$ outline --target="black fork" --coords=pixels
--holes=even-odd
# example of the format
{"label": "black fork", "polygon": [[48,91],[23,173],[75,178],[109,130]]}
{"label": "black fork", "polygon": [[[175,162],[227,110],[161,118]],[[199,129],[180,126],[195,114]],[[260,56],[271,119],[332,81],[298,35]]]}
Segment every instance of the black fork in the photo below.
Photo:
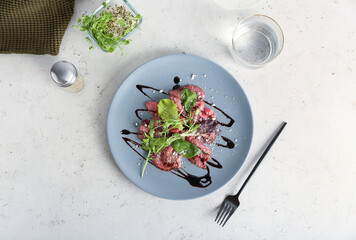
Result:
{"label": "black fork", "polygon": [[237,194],[227,196],[223,202],[219,210],[215,220],[220,225],[224,226],[229,219],[239,206],[240,204],[239,199],[238,199],[240,194],[248,182],[251,177],[258,167],[280,134],[286,125],[288,123],[284,122],[282,124],[273,138],[267,147],[264,151],[259,159],[256,163],[252,170],[244,182]]}

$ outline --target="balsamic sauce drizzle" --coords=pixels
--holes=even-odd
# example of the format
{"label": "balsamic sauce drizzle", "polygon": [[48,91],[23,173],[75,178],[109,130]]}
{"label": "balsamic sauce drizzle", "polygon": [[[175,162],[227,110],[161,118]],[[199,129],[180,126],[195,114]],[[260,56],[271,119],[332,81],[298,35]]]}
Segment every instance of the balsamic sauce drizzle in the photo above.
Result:
{"label": "balsamic sauce drizzle", "polygon": [[180,87],[179,83],[181,82],[181,79],[177,76],[174,77],[174,82],[175,84],[173,88],[173,90],[179,89]]}
{"label": "balsamic sauce drizzle", "polygon": [[224,136],[221,136],[222,138],[226,143],[224,146],[224,144],[216,143],[214,144],[221,147],[230,148],[228,149],[233,149],[235,146],[234,142],[228,138]]}
{"label": "balsamic sauce drizzle", "polygon": [[123,129],[121,132],[121,134],[125,135],[134,134],[139,134],[136,132],[132,132],[126,129]]}
{"label": "balsamic sauce drizzle", "polygon": [[188,181],[190,185],[195,187],[204,188],[208,187],[212,182],[210,174],[210,170],[208,166],[206,166],[207,173],[205,175],[201,176],[196,176],[189,173],[186,170],[182,169],[172,170],[171,173],[175,174],[175,175]]}
{"label": "balsamic sauce drizzle", "polygon": [[138,113],[141,111],[150,111],[147,109],[137,109],[136,108],[135,113],[138,119],[140,119],[142,121],[143,120],[139,115]]}
{"label": "balsamic sauce drizzle", "polygon": [[174,78],[174,83],[176,84],[180,84],[178,83],[182,81],[181,80],[180,77],[176,76]]}
{"label": "balsamic sauce drizzle", "polygon": [[143,94],[149,98],[154,101],[154,99],[153,99],[147,94],[143,91],[144,88],[151,89],[166,95],[168,95],[168,94],[160,90],[149,86],[141,85],[138,84],[137,86],[136,84],[136,88]]}
{"label": "balsamic sauce drizzle", "polygon": [[217,106],[213,106],[213,104],[204,100],[203,100],[205,103],[211,106],[221,112],[226,118],[230,119],[230,122],[226,124],[227,123],[223,123],[219,121],[218,122],[219,124],[226,127],[230,127],[234,124],[235,120],[222,110],[218,107]]}
{"label": "balsamic sauce drizzle", "polygon": [[[206,166],[207,173],[202,176],[196,176],[189,173],[183,169],[178,169],[170,171],[173,174],[179,177],[188,181],[191,186],[202,188],[205,188],[212,184],[212,180],[210,174],[210,170],[208,166]],[[226,118],[230,119],[230,122],[226,124],[218,121],[219,124],[226,127],[230,127],[234,124],[235,120],[222,110],[218,107],[209,102],[203,100],[205,103],[221,112]],[[143,89],[151,89],[166,95],[168,94],[156,88],[139,84],[135,86],[139,91],[150,99],[154,101],[148,94],[143,91]],[[144,159],[147,159],[143,155],[136,150],[131,144],[135,145],[136,147],[141,145],[135,141],[126,137],[122,137],[126,144],[140,156]],[[214,143],[218,146],[228,148],[234,148],[235,146],[234,142],[225,136],[221,136],[226,143],[227,144]],[[220,169],[224,167],[214,158],[212,158],[206,163],[212,167]],[[181,80],[177,75],[174,79],[175,86],[173,88],[174,90],[180,88],[180,84]],[[131,132],[126,129],[121,130],[121,134],[125,135],[134,134],[139,134],[135,132]],[[142,120],[138,113],[141,111],[150,111],[147,109],[136,109],[135,113],[138,119]],[[155,165],[151,159],[148,163]]]}
{"label": "balsamic sauce drizzle", "polygon": [[[223,167],[220,163],[219,161],[214,158],[212,158],[211,161],[206,162],[207,164],[211,166],[219,169],[223,168]],[[212,161],[214,162],[211,162]]]}
{"label": "balsamic sauce drizzle", "polygon": [[181,86],[179,84],[175,84],[177,85],[174,85],[173,90],[176,90],[180,88]]}

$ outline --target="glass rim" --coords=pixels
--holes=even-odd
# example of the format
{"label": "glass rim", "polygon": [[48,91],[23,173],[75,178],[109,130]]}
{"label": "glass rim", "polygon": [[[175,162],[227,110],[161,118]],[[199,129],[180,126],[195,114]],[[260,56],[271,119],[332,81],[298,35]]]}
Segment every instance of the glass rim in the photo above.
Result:
{"label": "glass rim", "polygon": [[[274,58],[275,58],[280,55],[284,47],[284,35],[283,31],[281,27],[276,20],[273,19],[273,18],[263,14],[255,14],[248,16],[241,19],[235,28],[233,32],[232,41],[232,47],[235,53],[237,53],[237,51],[237,50],[234,45],[234,36],[236,31],[241,24],[246,20],[253,17],[263,17],[268,19],[275,23],[276,25],[279,29],[282,37],[282,42],[281,47],[278,53],[276,54]],[[270,61],[259,64],[254,64],[248,63],[242,59],[241,58],[238,54],[236,54],[236,56],[239,60],[240,61],[247,66],[255,68],[261,67],[269,63]]]}

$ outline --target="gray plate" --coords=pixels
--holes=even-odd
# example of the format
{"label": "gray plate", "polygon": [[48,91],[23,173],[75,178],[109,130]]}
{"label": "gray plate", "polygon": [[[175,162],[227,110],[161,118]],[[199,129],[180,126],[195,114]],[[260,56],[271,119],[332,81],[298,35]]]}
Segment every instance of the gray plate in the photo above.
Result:
{"label": "gray plate", "polygon": [[[107,131],[110,148],[113,156],[117,164],[126,177],[143,190],[158,197],[177,200],[191,199],[206,195],[218,189],[227,183],[238,171],[247,157],[252,140],[253,130],[252,112],[247,98],[243,90],[234,77],[216,63],[201,57],[184,54],[176,54],[162,57],[149,61],[132,72],[120,86],[114,97],[109,111]],[[232,140],[236,145],[234,149],[224,148],[212,145],[212,156],[220,162],[223,168],[219,169],[209,166],[212,183],[208,187],[204,188],[193,187],[184,179],[178,177],[170,172],[165,172],[148,163],[146,173],[142,179],[140,175],[144,160],[126,144],[122,137],[128,137],[141,143],[136,134],[125,136],[120,133],[123,128],[137,133],[140,123],[135,114],[135,109],[145,108],[145,101],[150,100],[136,88],[136,84],[148,85],[167,92],[174,86],[173,78],[177,75],[182,79],[181,85],[192,84],[200,86],[206,93],[205,100],[214,103],[232,117],[235,121],[234,125],[229,128],[223,127],[216,141],[224,143],[220,136],[225,136]],[[201,169],[190,163],[188,159],[183,159],[183,168],[188,172],[197,176],[204,176],[208,171]],[[156,100],[168,97],[160,93],[147,89],[147,93]],[[214,110],[220,122],[229,122],[220,112]],[[141,115],[143,119],[151,117],[147,112]],[[145,157],[145,152],[137,148]]]}

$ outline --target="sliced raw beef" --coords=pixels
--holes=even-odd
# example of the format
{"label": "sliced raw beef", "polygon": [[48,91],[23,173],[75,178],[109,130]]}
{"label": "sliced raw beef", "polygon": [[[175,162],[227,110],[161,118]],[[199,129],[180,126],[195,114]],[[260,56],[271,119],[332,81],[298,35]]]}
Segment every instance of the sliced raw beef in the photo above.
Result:
{"label": "sliced raw beef", "polygon": [[185,114],[186,112],[182,104],[181,98],[171,97],[169,98],[172,99],[176,105],[179,113],[181,113]]}
{"label": "sliced raw beef", "polygon": [[217,134],[220,130],[220,124],[215,120],[207,119],[209,120],[207,120],[200,122],[200,125],[198,129],[198,132],[203,134],[208,133],[213,133]]}
{"label": "sliced raw beef", "polygon": [[203,111],[205,107],[205,105],[203,101],[197,101],[196,105],[193,107],[192,112],[193,120],[195,121],[199,121],[200,118],[199,113]]}
{"label": "sliced raw beef", "polygon": [[209,120],[207,119],[215,120],[217,119],[215,113],[210,109],[206,107],[204,107],[204,109],[199,113],[198,117],[198,121],[203,122],[201,121]]}
{"label": "sliced raw beef", "polygon": [[149,120],[147,119],[145,119],[140,127],[139,126],[139,131],[138,136],[140,139],[144,139],[145,137],[145,133],[149,133],[150,130],[148,126],[149,126]]}
{"label": "sliced raw beef", "polygon": [[[220,130],[220,125],[217,120],[215,113],[210,109],[206,107],[204,102],[202,101],[205,96],[205,92],[200,87],[193,85],[186,85],[174,90],[169,91],[169,97],[176,105],[182,121],[186,120],[188,116],[182,104],[182,95],[181,93],[183,89],[187,89],[197,94],[197,101],[192,110],[193,121],[200,125],[195,136],[186,137],[186,140],[190,142],[203,151],[195,157],[189,159],[191,163],[195,164],[197,167],[205,169],[206,167],[206,163],[211,157],[211,150],[203,143],[212,143],[215,141],[216,137]],[[182,156],[175,151],[172,146],[168,146],[160,152],[155,154],[151,154],[152,157],[157,168],[165,171],[169,171],[181,168],[181,164]],[[148,110],[153,116],[154,124],[155,132],[154,137],[157,138],[162,137],[159,133],[163,130],[161,126],[162,120],[158,115],[158,102],[147,101],[146,106]],[[138,137],[143,140],[150,131],[149,125],[150,120],[145,119],[140,127]],[[187,131],[187,128],[181,130],[177,128],[170,129],[170,132],[166,137],[172,136],[172,134],[177,134]]]}
{"label": "sliced raw beef", "polygon": [[174,101],[177,107],[179,113],[182,112],[186,113],[185,112],[185,111],[182,104],[181,97],[181,90],[179,89],[175,90],[172,90],[168,92],[170,97],[169,98]]}
{"label": "sliced raw beef", "polygon": [[[145,137],[145,133],[149,134],[148,133],[150,132],[149,125],[150,120],[145,119],[139,129],[138,137],[141,139],[144,139]],[[161,125],[161,120],[158,116],[154,116],[153,118],[154,122],[154,125],[153,125],[155,128]],[[155,134],[154,134],[156,138],[160,137],[160,134],[159,134],[162,130],[161,128],[157,128],[155,131]]]}
{"label": "sliced raw beef", "polygon": [[158,129],[155,130],[155,134],[154,134],[156,138],[159,138],[160,137],[160,133],[162,130],[162,128],[157,126],[160,126],[162,124],[161,121],[161,119],[157,116],[159,115],[154,115],[153,120],[154,120],[154,124],[153,127]]}
{"label": "sliced raw beef", "polygon": [[192,143],[197,147],[202,150],[202,153],[201,153],[194,157],[189,159],[191,163],[192,163],[201,168],[205,169],[206,167],[206,163],[210,158],[211,160],[211,154],[210,149],[203,144],[201,140],[192,136],[190,137],[186,137],[186,140]]}
{"label": "sliced raw beef", "polygon": [[179,90],[188,89],[192,92],[194,92],[198,95],[197,96],[198,101],[200,101],[205,97],[205,93],[200,87],[193,85],[184,85],[186,86],[182,86]]}
{"label": "sliced raw beef", "polygon": [[158,168],[165,171],[170,171],[172,170],[181,168],[181,162],[182,156],[177,153],[173,148],[171,145],[160,152],[156,154],[153,154],[151,155],[157,168]]}
{"label": "sliced raw beef", "polygon": [[168,93],[171,99],[174,98],[182,99],[181,98],[181,90],[183,90],[179,88],[179,89],[174,90],[170,90]]}
{"label": "sliced raw beef", "polygon": [[209,120],[207,120],[200,122],[200,126],[198,129],[199,137],[200,137],[207,143],[211,143],[215,141],[216,139],[217,134],[220,132],[220,124],[215,120],[207,119]]}
{"label": "sliced raw beef", "polygon": [[[194,85],[185,85],[187,86],[183,86],[178,89],[169,91],[170,100],[171,98],[175,103],[177,106],[179,112],[183,111],[184,115],[185,113],[185,109],[183,108],[181,96],[181,91],[186,88],[187,90],[188,88],[191,92],[195,92],[197,94],[197,98],[198,102],[202,100],[205,96],[205,92],[199,87]],[[203,103],[202,101],[201,103]]]}
{"label": "sliced raw beef", "polygon": [[158,113],[158,102],[153,102],[147,101],[146,104],[146,106],[149,111],[152,115],[157,115]]}

